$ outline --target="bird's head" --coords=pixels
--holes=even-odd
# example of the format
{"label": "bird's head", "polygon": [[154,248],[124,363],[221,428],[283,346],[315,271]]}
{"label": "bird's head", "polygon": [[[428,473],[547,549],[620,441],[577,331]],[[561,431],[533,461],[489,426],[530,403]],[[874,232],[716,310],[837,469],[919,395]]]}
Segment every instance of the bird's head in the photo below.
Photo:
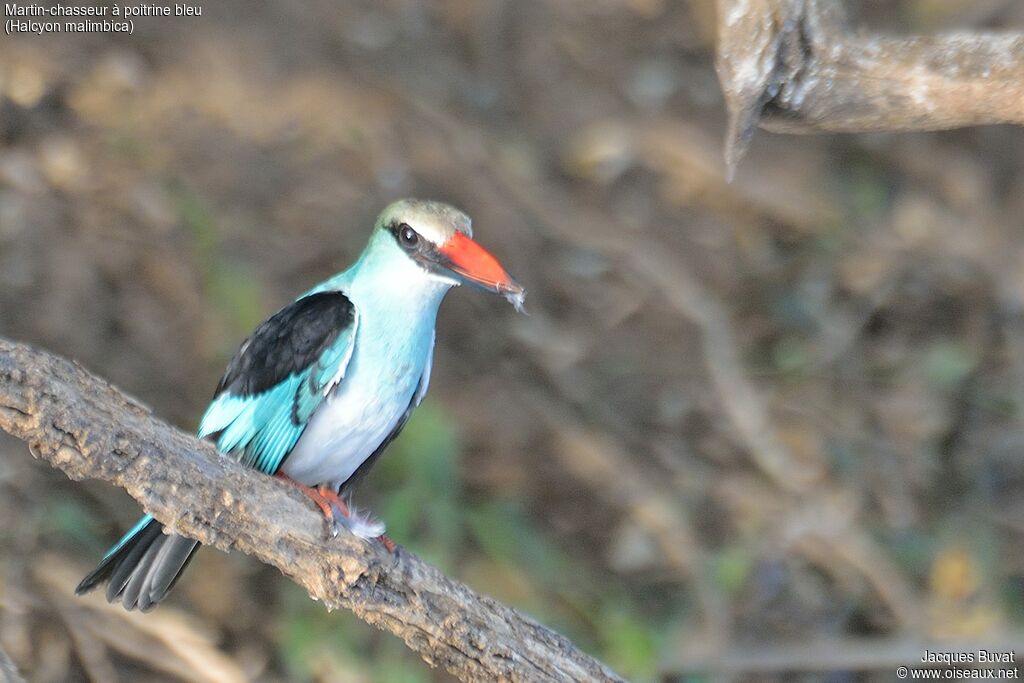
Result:
{"label": "bird's head", "polygon": [[410,261],[430,280],[450,286],[469,283],[491,292],[502,295],[521,311],[526,292],[506,271],[497,259],[472,239],[471,220],[467,215],[451,206],[437,201],[413,199],[403,199],[390,204],[378,217],[371,245],[374,250],[386,253],[389,259],[401,257]]}

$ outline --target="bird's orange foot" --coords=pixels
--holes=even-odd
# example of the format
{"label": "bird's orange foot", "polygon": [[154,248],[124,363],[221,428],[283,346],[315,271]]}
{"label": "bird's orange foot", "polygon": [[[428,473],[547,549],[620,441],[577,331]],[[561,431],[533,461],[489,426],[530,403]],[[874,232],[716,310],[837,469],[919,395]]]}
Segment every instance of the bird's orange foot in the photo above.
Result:
{"label": "bird's orange foot", "polygon": [[323,499],[329,502],[333,509],[339,512],[342,516],[347,518],[353,515],[348,505],[340,495],[336,491],[325,485],[319,485],[315,490],[318,495]]}
{"label": "bird's orange foot", "polygon": [[389,554],[395,554],[398,549],[398,545],[389,537],[385,534],[381,534],[375,538],[382,544]]}
{"label": "bird's orange foot", "polygon": [[338,532],[339,520],[335,513],[339,513],[343,518],[351,515],[347,505],[337,493],[323,486],[314,488],[301,483],[283,473],[279,472],[275,476],[296,488],[312,501],[319,508],[328,524],[328,533],[330,537],[336,537]]}
{"label": "bird's orange foot", "polygon": [[345,528],[358,537],[365,539],[374,538],[383,535],[385,527],[381,522],[352,509],[336,491],[324,485],[313,488],[299,482],[280,472],[274,475],[298,489],[319,507],[329,525],[329,533],[331,537],[337,536],[339,526]]}

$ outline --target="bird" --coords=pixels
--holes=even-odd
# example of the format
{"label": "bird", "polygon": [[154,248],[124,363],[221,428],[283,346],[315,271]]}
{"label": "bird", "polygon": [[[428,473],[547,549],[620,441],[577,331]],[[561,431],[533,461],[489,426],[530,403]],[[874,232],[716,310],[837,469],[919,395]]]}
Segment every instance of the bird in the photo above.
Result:
{"label": "bird", "polygon": [[[297,487],[317,504],[335,533],[339,526],[364,539],[379,538],[392,553],[395,548],[381,522],[350,508],[351,490],[399,434],[415,408],[422,402],[430,384],[437,311],[449,289],[465,283],[503,296],[521,312],[526,292],[494,257],[474,240],[470,217],[448,204],[430,200],[402,199],[387,206],[377,218],[367,246],[353,265],[310,289],[256,327],[230,361],[199,424],[197,435],[212,442],[222,454]],[[147,611],[166,597],[196,552],[199,542],[167,531],[147,513],[109,551],[75,589],[79,596],[106,582],[109,602],[120,600],[125,608]]]}

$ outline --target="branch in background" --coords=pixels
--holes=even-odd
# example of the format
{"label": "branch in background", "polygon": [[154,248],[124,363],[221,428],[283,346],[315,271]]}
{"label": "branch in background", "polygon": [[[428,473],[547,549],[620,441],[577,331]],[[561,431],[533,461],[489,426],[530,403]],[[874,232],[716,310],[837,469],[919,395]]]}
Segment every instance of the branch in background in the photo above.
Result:
{"label": "branch in background", "polygon": [[24,679],[19,674],[17,669],[4,650],[0,647],[0,683],[24,683]]}
{"label": "branch in background", "polygon": [[378,546],[345,534],[325,542],[323,521],[302,496],[291,488],[219,455],[213,447],[154,418],[145,407],[70,361],[0,338],[0,428],[27,442],[33,454],[65,472],[72,479],[99,478],[124,488],[162,523],[179,533],[224,550],[237,549],[279,569],[329,608],[345,607],[365,621],[395,634],[432,666],[441,666],[462,680],[554,681],[571,680],[620,681],[619,677],[606,666],[578,650],[569,640],[495,600],[481,596],[403,549],[395,559]]}
{"label": "branch in background", "polygon": [[847,29],[838,0],[718,0],[717,68],[730,116],[726,142],[726,159],[730,170],[740,161],[757,125],[776,132],[797,133],[939,130],[966,126],[1003,123],[1024,123],[1024,33],[960,33],[932,36],[895,37],[854,34]]}

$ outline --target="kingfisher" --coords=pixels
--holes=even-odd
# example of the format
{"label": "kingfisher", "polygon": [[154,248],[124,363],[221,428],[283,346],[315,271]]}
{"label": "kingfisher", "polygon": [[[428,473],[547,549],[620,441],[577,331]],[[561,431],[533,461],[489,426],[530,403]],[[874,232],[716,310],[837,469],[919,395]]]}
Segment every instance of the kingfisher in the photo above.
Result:
{"label": "kingfisher", "polygon": [[[397,436],[426,393],[430,382],[437,310],[450,288],[466,283],[503,296],[521,312],[526,292],[491,254],[472,239],[471,219],[458,209],[436,201],[404,199],[390,205],[378,217],[367,246],[352,267],[320,283],[258,325],[231,360],[200,423],[197,436],[212,441],[220,452],[264,473],[278,477],[299,488],[318,505],[335,534],[340,526],[363,539],[379,539],[391,553],[395,547],[381,522],[350,507],[352,489]],[[75,590],[80,596],[106,581],[108,602],[120,599],[126,609],[148,610],[164,599],[186,567],[199,544],[194,540],[171,533],[147,514],[112,547]]]}

